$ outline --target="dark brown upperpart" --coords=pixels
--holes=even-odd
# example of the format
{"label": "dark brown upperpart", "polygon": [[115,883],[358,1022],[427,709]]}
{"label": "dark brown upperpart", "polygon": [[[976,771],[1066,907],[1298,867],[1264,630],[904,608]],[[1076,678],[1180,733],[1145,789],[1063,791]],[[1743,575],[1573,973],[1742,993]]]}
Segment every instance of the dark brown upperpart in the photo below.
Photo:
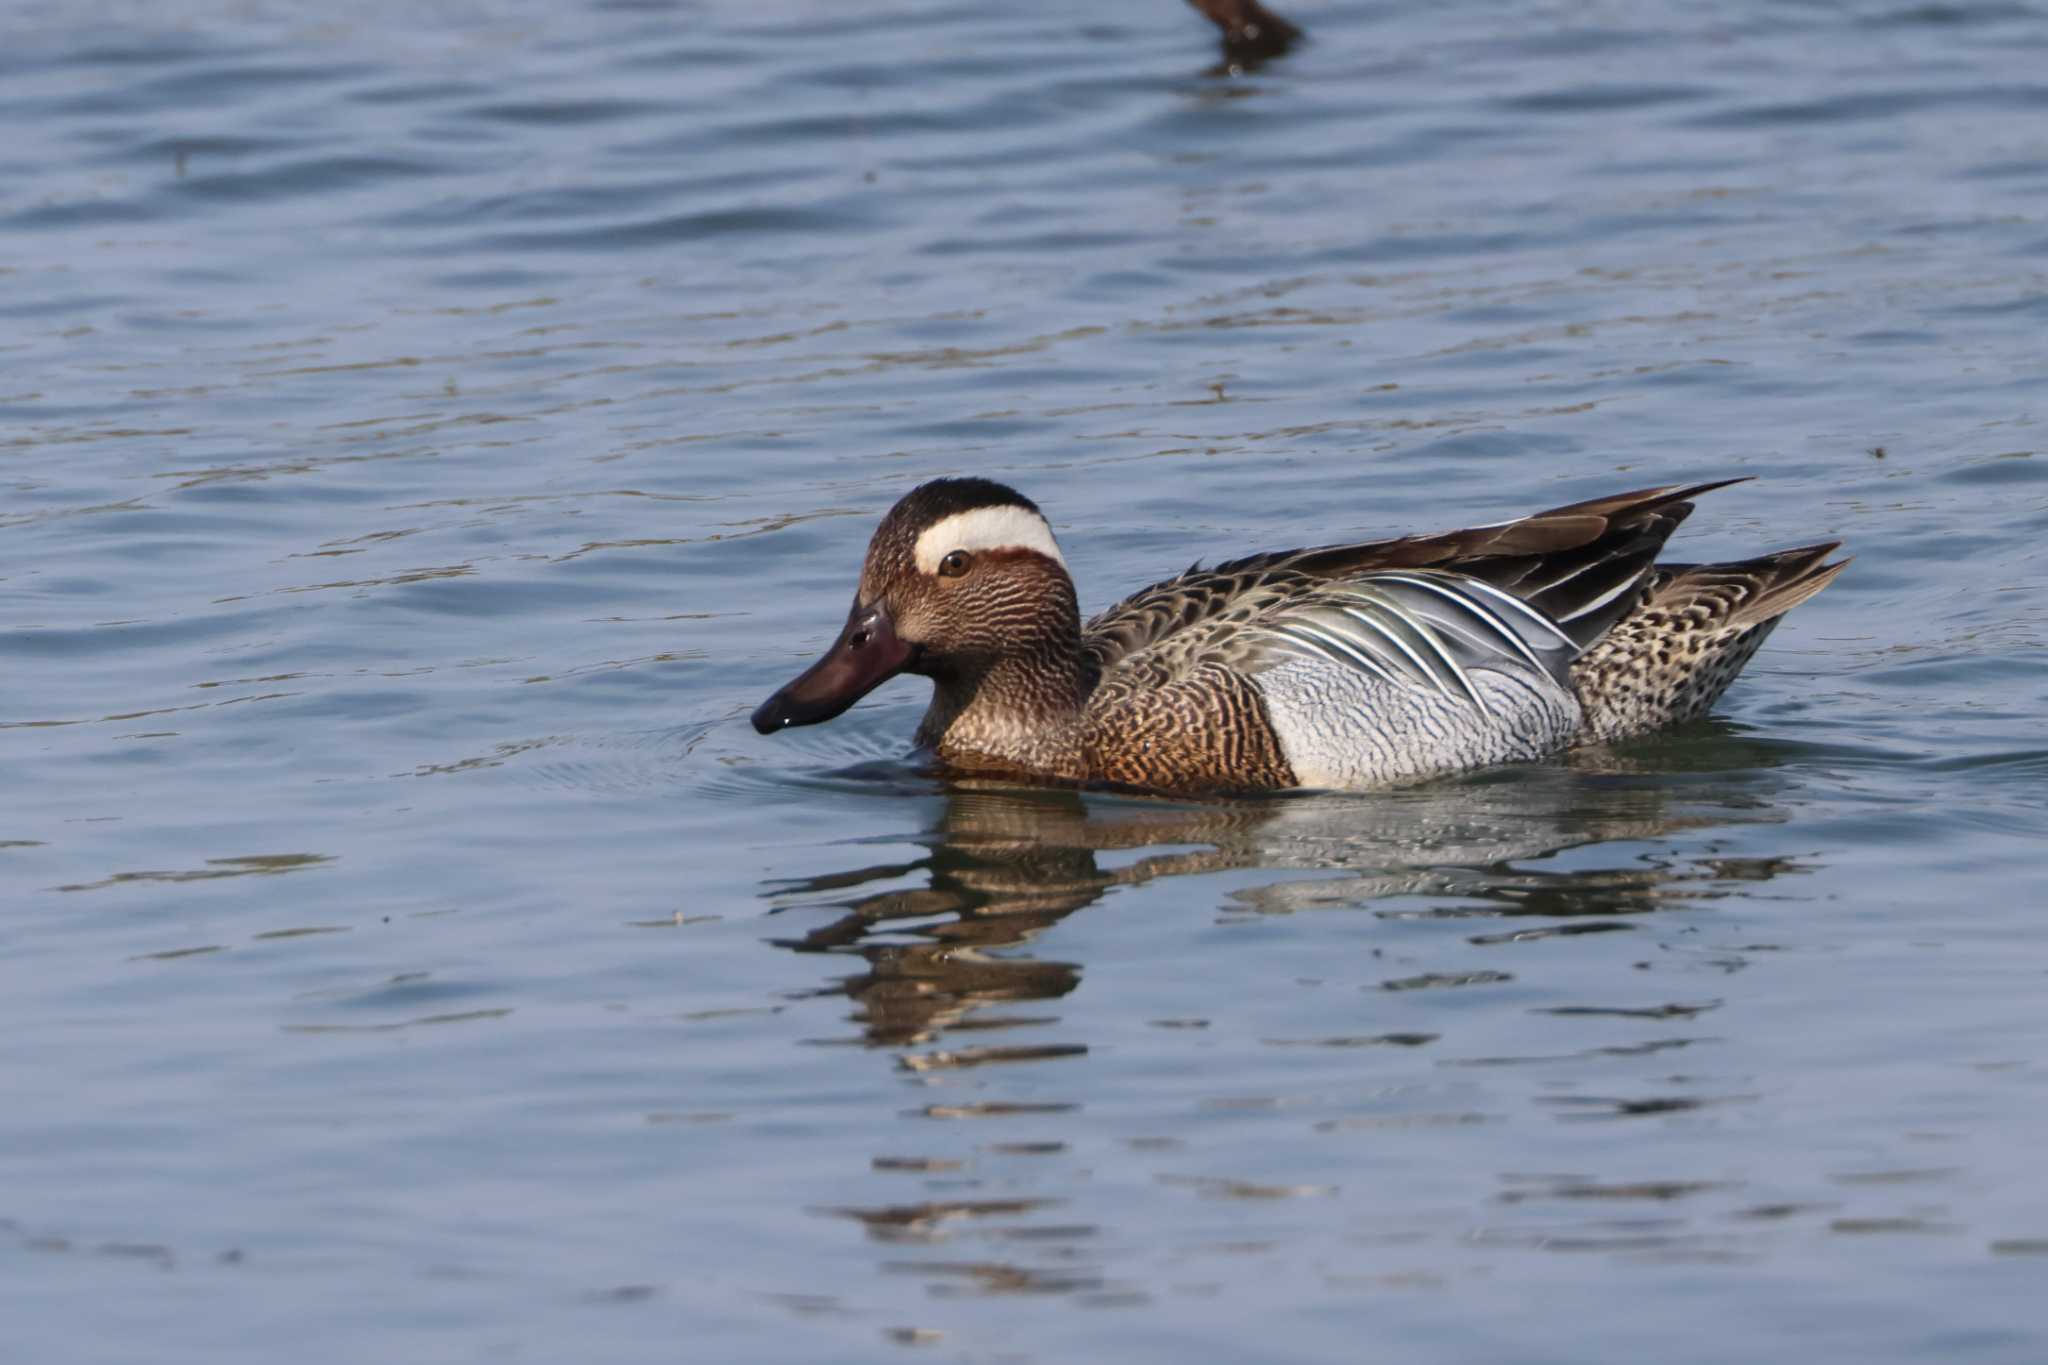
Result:
{"label": "dark brown upperpart", "polygon": [[1251,70],[1266,61],[1283,55],[1304,36],[1300,28],[1267,9],[1257,0],[1189,0],[1190,4],[1217,26],[1227,69]]}
{"label": "dark brown upperpart", "polygon": [[[1742,479],[1653,488],[1572,504],[1498,525],[1392,539],[1256,554],[1203,569],[1197,565],[1173,579],[1145,588],[1093,617],[1083,633],[1083,649],[1106,678],[1126,660],[1155,649],[1185,654],[1179,647],[1251,614],[1248,604],[1374,571],[1401,569],[1449,570],[1485,579],[1558,620],[1647,574],[1664,542],[1692,511],[1691,499]],[[1632,605],[1631,594],[1622,590],[1605,607],[1565,624],[1583,648]]]}

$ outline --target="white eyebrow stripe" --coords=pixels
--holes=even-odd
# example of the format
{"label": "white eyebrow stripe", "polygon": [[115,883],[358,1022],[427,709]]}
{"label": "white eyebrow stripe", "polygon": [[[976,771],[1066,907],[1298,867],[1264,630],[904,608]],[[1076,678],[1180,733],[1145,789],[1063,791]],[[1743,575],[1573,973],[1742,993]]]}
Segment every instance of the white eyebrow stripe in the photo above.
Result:
{"label": "white eyebrow stripe", "polygon": [[936,573],[941,559],[954,550],[973,552],[1006,549],[1025,549],[1040,553],[1065,568],[1065,562],[1045,518],[1025,508],[1012,505],[980,507],[949,516],[933,524],[918,537],[913,552],[918,571],[928,574]]}

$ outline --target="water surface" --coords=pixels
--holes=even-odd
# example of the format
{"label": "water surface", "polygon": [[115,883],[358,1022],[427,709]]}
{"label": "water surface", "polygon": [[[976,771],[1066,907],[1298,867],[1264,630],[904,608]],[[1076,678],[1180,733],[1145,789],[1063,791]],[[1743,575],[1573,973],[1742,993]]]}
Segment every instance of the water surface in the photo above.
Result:
{"label": "water surface", "polygon": [[[0,1309],[23,1360],[847,1359],[1428,1360],[2041,1359],[2048,1326],[2035,1289],[2048,1248],[2042,838],[2048,832],[2041,396],[2048,388],[2048,19],[2036,5],[1298,6],[1312,42],[1251,76],[1217,76],[1213,36],[1183,7],[460,5],[360,5],[345,15],[198,2],[22,7],[0,68],[0,763],[8,1102],[0,1127]],[[759,739],[744,715],[833,636],[874,519],[917,479],[967,471],[1012,481],[1047,507],[1091,609],[1201,557],[1471,523],[1650,483],[1752,474],[1704,502],[1673,553],[1705,559],[1841,536],[1858,563],[1778,633],[1712,722],[1621,749],[1376,796],[1189,803],[941,782],[902,761],[922,699],[901,681],[829,727]]]}

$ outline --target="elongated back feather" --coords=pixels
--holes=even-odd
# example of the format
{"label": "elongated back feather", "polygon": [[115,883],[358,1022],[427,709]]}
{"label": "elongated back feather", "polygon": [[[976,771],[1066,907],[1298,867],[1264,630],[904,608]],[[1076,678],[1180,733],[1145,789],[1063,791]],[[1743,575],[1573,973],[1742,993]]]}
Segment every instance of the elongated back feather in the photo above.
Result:
{"label": "elongated back feather", "polygon": [[1581,651],[1576,642],[1547,617],[1510,594],[1477,578],[1421,569],[1367,574],[1322,588],[1266,616],[1246,633],[1249,644],[1265,651],[1247,664],[1254,669],[1288,657],[1307,657],[1362,671],[1382,680],[1416,686],[1487,713],[1490,708],[1469,675],[1480,668],[1546,676],[1560,688],[1569,688],[1569,666]]}
{"label": "elongated back feather", "polygon": [[1267,611],[1327,585],[1386,570],[1445,570],[1484,582],[1536,609],[1585,650],[1638,604],[1658,550],[1691,510],[1690,499],[1741,479],[1647,489],[1576,503],[1504,523],[1434,534],[1252,555],[1204,569],[1196,565],[1174,579],[1147,587],[1095,616],[1084,629],[1083,649],[1100,675],[1169,645],[1173,655],[1192,658]]}

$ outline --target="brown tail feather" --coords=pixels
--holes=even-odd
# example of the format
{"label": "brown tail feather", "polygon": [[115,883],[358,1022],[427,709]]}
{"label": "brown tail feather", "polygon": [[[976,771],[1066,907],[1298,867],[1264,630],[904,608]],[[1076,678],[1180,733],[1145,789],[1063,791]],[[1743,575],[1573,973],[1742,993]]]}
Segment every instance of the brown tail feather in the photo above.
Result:
{"label": "brown tail feather", "polygon": [[1745,614],[1755,620],[1772,619],[1783,614],[1812,597],[1830,584],[1852,561],[1846,558],[1830,563],[1822,563],[1825,557],[1840,548],[1841,542],[1835,541],[1783,552],[1756,562],[1760,565],[1769,560],[1783,560],[1777,579],[1768,585]]}
{"label": "brown tail feather", "polygon": [[1537,514],[1537,518],[1576,516],[1635,517],[1690,501],[1709,492],[1753,480],[1754,476],[1740,476],[1688,485],[1668,485],[1638,490],[1572,504]]}
{"label": "brown tail feather", "polygon": [[1825,588],[1850,561],[1823,562],[1839,545],[1838,541],[1782,551],[1744,561],[1704,565],[1658,565],[1636,607],[1573,664],[1572,676],[1586,713],[1583,742],[1603,742],[1627,738],[1699,717],[1713,705],[1787,612]]}
{"label": "brown tail feather", "polygon": [[1845,559],[1829,564],[1821,562],[1842,544],[1834,541],[1780,551],[1747,560],[1705,565],[1659,565],[1657,580],[1651,585],[1650,600],[1668,611],[1698,610],[1704,605],[1710,613],[1723,616],[1725,626],[1753,625],[1778,618],[1823,589],[1852,561]]}

